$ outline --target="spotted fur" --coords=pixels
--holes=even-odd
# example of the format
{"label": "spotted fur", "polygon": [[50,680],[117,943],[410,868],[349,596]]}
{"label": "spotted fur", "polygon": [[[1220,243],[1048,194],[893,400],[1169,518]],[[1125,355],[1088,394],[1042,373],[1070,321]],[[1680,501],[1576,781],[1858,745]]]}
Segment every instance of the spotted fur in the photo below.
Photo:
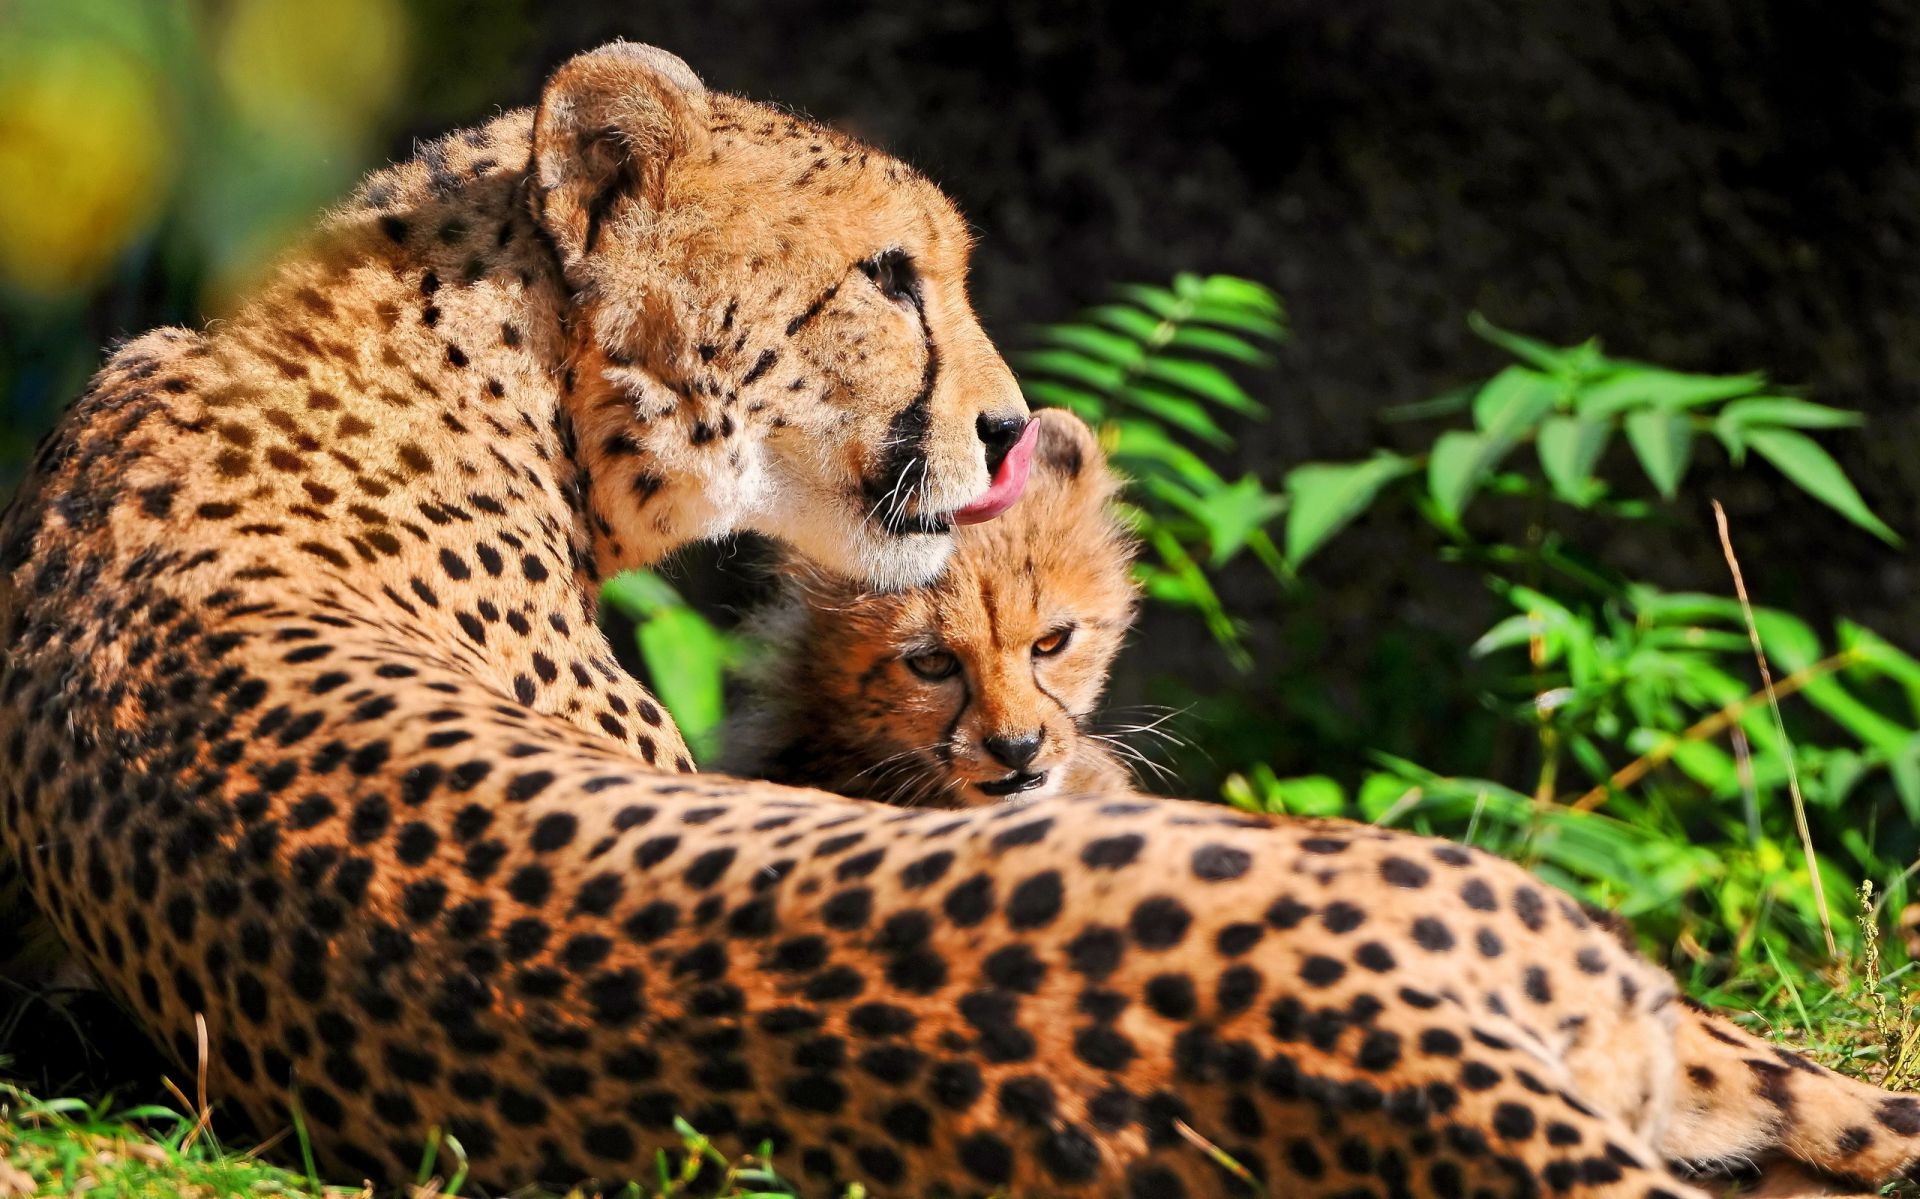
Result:
{"label": "spotted fur", "polygon": [[881,593],[794,560],[783,565],[781,594],[748,620],[763,650],[750,667],[751,694],[729,736],[728,771],[906,806],[963,807],[1058,794],[1124,792],[1132,785],[1118,750],[1091,723],[1112,661],[1131,622],[1137,595],[1129,574],[1135,544],[1108,507],[1117,484],[1090,429],[1064,410],[1044,410],[1028,497],[995,522],[958,530],[954,555],[941,579],[920,588]]}
{"label": "spotted fur", "polygon": [[[809,1194],[858,1177],[882,1194],[1189,1196],[1244,1193],[1241,1169],[1282,1194],[1700,1196],[1660,1160],[1674,1111],[1674,985],[1584,913],[1509,864],[1437,841],[1344,826],[1278,822],[1181,802],[1089,796],[959,812],[897,809],[759,782],[685,774],[681,739],[650,696],[619,671],[591,619],[597,580],[711,532],[756,527],[877,586],[926,582],[950,549],[945,516],[986,487],[985,435],[1020,415],[1013,384],[965,306],[960,222],[932,187],[892,160],[779,111],[702,90],[683,63],[650,49],[615,44],[562,66],[538,107],[438,141],[366,185],[245,310],[206,332],[159,330],[120,348],[44,444],[0,531],[0,841],[66,945],[160,1040],[189,1062],[204,1024],[211,1092],[270,1131],[297,1105],[320,1163],[336,1177],[409,1177],[432,1128],[453,1134],[488,1187],[643,1176],[680,1115],[733,1149],[766,1140]],[[1913,1102],[1866,1091],[1857,1108],[1875,1172],[1913,1159]],[[1794,1069],[1729,1084],[1780,1108],[1814,1077]]]}

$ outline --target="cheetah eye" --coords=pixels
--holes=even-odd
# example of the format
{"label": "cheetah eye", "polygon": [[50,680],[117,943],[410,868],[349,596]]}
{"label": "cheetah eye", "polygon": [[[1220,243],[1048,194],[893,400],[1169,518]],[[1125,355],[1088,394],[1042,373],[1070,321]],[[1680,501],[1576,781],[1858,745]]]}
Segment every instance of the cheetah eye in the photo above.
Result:
{"label": "cheetah eye", "polygon": [[901,249],[888,249],[861,263],[860,268],[873,282],[882,295],[897,303],[909,304],[917,308],[920,303],[918,277],[912,259]]}
{"label": "cheetah eye", "polygon": [[912,672],[924,680],[937,681],[951,677],[959,671],[960,664],[957,658],[949,652],[936,650],[912,655],[904,659]]}
{"label": "cheetah eye", "polygon": [[1070,625],[1053,631],[1033,643],[1032,650],[1035,657],[1050,657],[1062,653],[1071,641],[1074,630]]}

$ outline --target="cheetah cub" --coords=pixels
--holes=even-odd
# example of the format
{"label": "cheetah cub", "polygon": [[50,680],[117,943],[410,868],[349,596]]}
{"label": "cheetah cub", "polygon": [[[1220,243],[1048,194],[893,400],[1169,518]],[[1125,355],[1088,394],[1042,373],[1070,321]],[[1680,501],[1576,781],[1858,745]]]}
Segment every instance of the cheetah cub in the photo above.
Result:
{"label": "cheetah cub", "polygon": [[1116,748],[1092,732],[1089,722],[1137,604],[1130,569],[1136,546],[1109,506],[1118,485],[1091,430],[1070,412],[1039,411],[1039,433],[1027,498],[998,521],[958,529],[955,552],[942,579],[923,587],[883,594],[793,561],[784,569],[781,593],[748,621],[765,650],[748,669],[749,711],[730,731],[727,770],[908,806],[969,807],[1056,794],[1113,792],[1133,784]]}
{"label": "cheetah cub", "polygon": [[[757,701],[729,740],[740,747],[729,769],[901,805],[976,806],[1015,802],[1033,794],[1109,791],[1133,781],[1112,749],[1086,729],[1138,600],[1128,572],[1136,548],[1108,505],[1117,485],[1089,428],[1067,412],[1039,412],[1040,434],[1028,498],[996,523],[961,530],[948,573],[933,585],[882,595],[801,566],[790,566],[782,593],[750,620],[770,649],[755,663],[750,681]],[[1741,1199],[1781,1199],[1858,1194],[1905,1162],[1907,1139],[1920,1131],[1920,1104],[1853,1081],[1742,1030],[1704,1007],[1669,999],[1662,1014],[1674,1069],[1642,1094],[1621,1096],[1610,1113],[1632,1124],[1654,1123],[1658,1150],[1675,1173]],[[1632,933],[1614,916],[1587,908],[1584,915],[1633,950]],[[1631,1056],[1648,1047],[1616,1042],[1608,1052]],[[1546,993],[1529,982],[1532,1001],[1545,1003]]]}

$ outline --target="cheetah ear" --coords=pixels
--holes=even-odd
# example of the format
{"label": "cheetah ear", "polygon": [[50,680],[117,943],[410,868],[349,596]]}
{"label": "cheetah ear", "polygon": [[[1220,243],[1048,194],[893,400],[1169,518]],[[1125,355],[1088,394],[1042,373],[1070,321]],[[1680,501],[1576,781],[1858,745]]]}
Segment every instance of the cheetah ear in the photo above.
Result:
{"label": "cheetah ear", "polygon": [[1035,458],[1041,470],[1067,488],[1078,488],[1092,482],[1102,500],[1110,489],[1105,457],[1096,434],[1082,419],[1065,409],[1045,408],[1035,410],[1034,420],[1040,425]]}
{"label": "cheetah ear", "polygon": [[667,165],[705,139],[708,95],[696,74],[679,58],[655,47],[618,41],[571,58],[556,71],[545,86],[535,118],[530,169],[533,210],[570,266],[592,252],[604,222],[624,198],[657,208],[662,202]]}

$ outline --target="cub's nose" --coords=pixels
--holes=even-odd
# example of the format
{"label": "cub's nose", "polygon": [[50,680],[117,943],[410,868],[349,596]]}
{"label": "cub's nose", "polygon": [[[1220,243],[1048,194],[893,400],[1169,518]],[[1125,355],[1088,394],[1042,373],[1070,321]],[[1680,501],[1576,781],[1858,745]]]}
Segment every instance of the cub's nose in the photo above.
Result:
{"label": "cub's nose", "polygon": [[987,468],[990,476],[997,477],[1002,463],[1018,441],[1026,426],[1028,418],[1020,415],[1007,415],[997,416],[982,414],[977,418],[976,425],[977,434],[985,448]]}
{"label": "cub's nose", "polygon": [[1034,761],[1040,749],[1042,738],[1038,730],[1020,735],[993,735],[982,738],[981,744],[994,759],[1013,770],[1024,770]]}

